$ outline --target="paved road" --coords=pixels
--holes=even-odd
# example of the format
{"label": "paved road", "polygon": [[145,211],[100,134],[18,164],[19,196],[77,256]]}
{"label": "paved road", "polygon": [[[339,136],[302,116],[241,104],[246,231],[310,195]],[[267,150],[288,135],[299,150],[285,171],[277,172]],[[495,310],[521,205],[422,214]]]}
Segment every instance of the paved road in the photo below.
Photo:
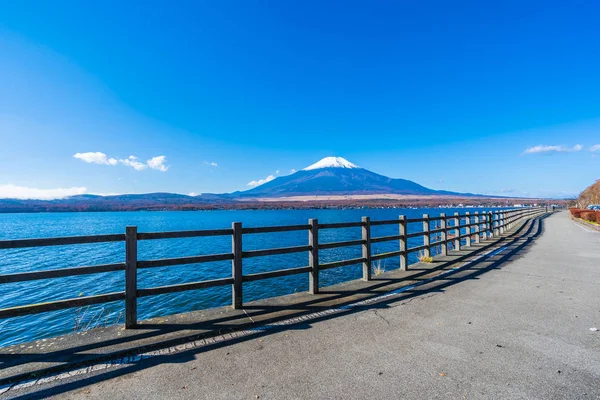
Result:
{"label": "paved road", "polygon": [[[516,244],[515,254],[497,254],[495,258],[509,257],[510,261],[494,268],[493,259],[446,278],[448,286],[422,285],[420,296],[344,316],[308,323],[305,328],[284,330],[216,349],[171,359],[167,362],[126,373],[115,371],[112,377],[69,391],[57,384],[58,398],[147,399],[151,398],[228,399],[363,399],[367,398],[464,399],[600,399],[600,332],[590,331],[592,327],[600,328],[600,234],[575,224],[564,212],[532,224],[529,235]],[[45,396],[53,393],[47,388],[40,388]]]}

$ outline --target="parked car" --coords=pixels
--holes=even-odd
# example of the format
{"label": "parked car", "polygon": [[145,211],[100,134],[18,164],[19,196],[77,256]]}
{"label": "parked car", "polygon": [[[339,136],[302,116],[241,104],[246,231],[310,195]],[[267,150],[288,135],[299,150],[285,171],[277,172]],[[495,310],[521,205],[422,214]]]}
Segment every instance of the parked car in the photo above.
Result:
{"label": "parked car", "polygon": [[589,205],[587,208],[590,210],[596,211],[600,211],[600,205]]}

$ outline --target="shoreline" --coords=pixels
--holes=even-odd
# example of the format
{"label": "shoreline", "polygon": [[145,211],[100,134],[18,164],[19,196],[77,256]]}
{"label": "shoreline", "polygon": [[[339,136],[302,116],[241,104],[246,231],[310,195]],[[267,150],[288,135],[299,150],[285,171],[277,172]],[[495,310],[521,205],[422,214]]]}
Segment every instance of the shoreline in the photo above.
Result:
{"label": "shoreline", "polygon": [[[282,198],[242,200],[205,200],[169,202],[159,200],[153,201],[112,202],[105,199],[94,201],[74,200],[69,204],[48,201],[22,200],[16,200],[9,204],[0,204],[0,214],[32,213],[91,212],[156,211],[193,211],[234,210],[271,210],[346,209],[381,208],[450,208],[497,207],[511,207],[555,204],[560,206],[568,204],[568,200],[516,198],[446,197],[427,197],[411,196],[399,198],[364,198],[365,195],[356,195],[360,198],[349,198],[345,196],[328,196],[324,199],[317,196],[311,196],[307,199],[289,198]],[[341,200],[337,197],[346,197]]]}

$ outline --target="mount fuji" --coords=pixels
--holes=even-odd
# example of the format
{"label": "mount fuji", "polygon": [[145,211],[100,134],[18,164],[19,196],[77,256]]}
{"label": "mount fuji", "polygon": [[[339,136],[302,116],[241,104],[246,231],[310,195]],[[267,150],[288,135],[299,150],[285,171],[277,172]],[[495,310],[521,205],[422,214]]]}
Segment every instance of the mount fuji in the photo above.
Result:
{"label": "mount fuji", "polygon": [[389,178],[360,167],[341,157],[327,157],[301,170],[286,176],[282,176],[247,191],[233,193],[232,196],[244,198],[305,196],[358,195],[396,194],[401,195],[451,195],[474,196],[470,194],[434,190],[423,186],[409,180]]}

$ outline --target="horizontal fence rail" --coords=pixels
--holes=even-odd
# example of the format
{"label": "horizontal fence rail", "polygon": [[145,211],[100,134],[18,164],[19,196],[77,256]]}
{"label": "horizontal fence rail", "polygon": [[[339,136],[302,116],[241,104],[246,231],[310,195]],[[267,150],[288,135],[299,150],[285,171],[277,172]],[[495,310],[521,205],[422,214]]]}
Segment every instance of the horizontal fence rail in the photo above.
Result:
{"label": "horizontal fence rail", "polygon": [[[432,216],[426,214],[421,218],[407,218],[401,215],[398,219],[371,221],[368,216],[357,222],[326,223],[321,225],[316,219],[311,219],[308,224],[264,227],[243,227],[240,222],[233,223],[231,229],[196,230],[192,231],[137,233],[137,227],[127,227],[125,234],[120,234],[34,239],[6,240],[0,242],[0,249],[10,249],[115,242],[125,242],[125,262],[110,264],[8,274],[0,275],[0,284],[30,281],[120,271],[125,271],[125,291],[0,309],[0,319],[117,301],[125,300],[125,324],[128,329],[137,326],[137,298],[229,285],[232,289],[232,305],[235,310],[243,307],[243,283],[307,273],[309,277],[309,292],[316,295],[319,291],[319,271],[359,264],[363,266],[363,280],[371,280],[372,262],[398,256],[401,271],[408,269],[408,254],[417,252],[424,257],[430,257],[433,247],[440,247],[439,255],[446,255],[450,247],[454,250],[460,250],[464,239],[466,246],[501,235],[512,228],[521,219],[548,212],[548,208],[538,207],[487,212]],[[137,269],[162,267],[230,260],[232,264],[232,276],[226,278],[141,289],[137,289]],[[214,254],[153,260],[138,260],[137,242],[141,240],[155,240],[215,236],[231,236],[232,253]],[[306,231],[308,235],[308,245],[254,250],[243,250],[243,235],[294,231]],[[304,252],[308,254],[308,266],[243,275],[243,259]],[[319,229],[361,228],[362,235],[361,239],[324,243],[319,242]],[[323,263],[319,262],[319,250],[358,246],[362,249],[362,257]],[[376,237],[371,237],[371,226],[398,226],[398,234]],[[373,243],[398,242],[398,250],[375,254],[371,254]],[[408,239],[422,237],[424,245],[408,248]],[[408,224],[422,223],[422,231],[408,233]]]}

